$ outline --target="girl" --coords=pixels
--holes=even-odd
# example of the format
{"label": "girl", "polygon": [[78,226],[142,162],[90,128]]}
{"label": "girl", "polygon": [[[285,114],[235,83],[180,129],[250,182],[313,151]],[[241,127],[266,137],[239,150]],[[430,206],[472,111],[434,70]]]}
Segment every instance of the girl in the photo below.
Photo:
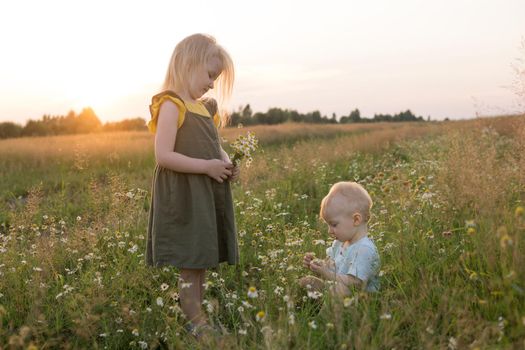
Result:
{"label": "girl", "polygon": [[154,96],[150,106],[151,120],[147,125],[155,135],[155,152],[156,166],[153,180],[146,255],[147,264],[153,266],[171,265],[180,268],[179,291],[181,308],[189,322],[186,328],[194,333],[207,325],[201,306],[203,300],[206,269],[217,267],[220,262],[238,263],[238,253],[230,181],[239,177],[239,169],[233,165],[220,144],[217,127],[226,124],[226,114],[219,115],[217,101],[202,96],[217,85],[219,101],[225,101],[231,94],[234,77],[233,63],[229,55],[210,35],[196,34],[183,39],[175,48],[169,64],[162,92]]}

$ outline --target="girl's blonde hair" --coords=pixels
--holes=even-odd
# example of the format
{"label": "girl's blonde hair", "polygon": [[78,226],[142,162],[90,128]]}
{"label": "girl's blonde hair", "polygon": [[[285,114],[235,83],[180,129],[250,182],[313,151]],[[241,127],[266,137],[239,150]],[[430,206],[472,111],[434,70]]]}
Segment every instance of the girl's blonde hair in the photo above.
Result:
{"label": "girl's blonde hair", "polygon": [[221,121],[221,125],[224,126],[228,123],[228,115],[225,106],[231,96],[234,80],[234,69],[233,62],[230,56],[224,48],[218,45],[215,38],[206,34],[194,34],[187,37],[177,44],[171,57],[163,86],[163,90],[179,91],[188,88],[191,76],[197,69],[205,66],[211,59],[216,58],[220,61],[221,73],[216,81],[214,89],[218,104]]}

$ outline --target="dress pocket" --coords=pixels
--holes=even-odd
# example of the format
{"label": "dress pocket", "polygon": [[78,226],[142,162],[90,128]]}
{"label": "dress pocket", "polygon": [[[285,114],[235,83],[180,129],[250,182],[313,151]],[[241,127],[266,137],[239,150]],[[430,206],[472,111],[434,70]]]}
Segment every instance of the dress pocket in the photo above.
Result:
{"label": "dress pocket", "polygon": [[191,219],[191,209],[193,205],[193,200],[191,191],[191,187],[187,177],[192,175],[182,173],[172,172],[169,177],[169,211],[173,221],[174,221],[178,224],[187,224]]}
{"label": "dress pocket", "polygon": [[166,230],[174,225],[186,223],[185,212],[186,205],[191,205],[191,200],[184,192],[185,187],[181,179],[184,175],[162,167],[158,172],[155,181],[155,196],[154,200],[155,204],[155,210],[158,224],[160,224]]}

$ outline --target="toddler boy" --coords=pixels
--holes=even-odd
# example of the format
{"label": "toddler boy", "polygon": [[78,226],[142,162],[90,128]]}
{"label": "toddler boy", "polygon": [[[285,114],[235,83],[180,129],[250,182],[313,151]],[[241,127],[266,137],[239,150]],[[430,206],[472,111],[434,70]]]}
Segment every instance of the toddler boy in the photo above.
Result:
{"label": "toddler boy", "polygon": [[326,250],[327,256],[325,260],[315,259],[314,253],[306,253],[302,264],[317,276],[307,276],[300,279],[299,284],[303,287],[307,287],[319,292],[325,288],[325,281],[332,281],[336,282],[332,290],[336,295],[343,296],[348,295],[350,286],[360,287],[370,292],[375,292],[379,290],[379,281],[377,275],[380,264],[379,256],[374,243],[368,236],[368,224],[372,202],[369,194],[360,184],[353,182],[340,182],[333,185],[326,197],[321,202],[320,216],[327,225],[329,233],[335,240],[331,247]]}

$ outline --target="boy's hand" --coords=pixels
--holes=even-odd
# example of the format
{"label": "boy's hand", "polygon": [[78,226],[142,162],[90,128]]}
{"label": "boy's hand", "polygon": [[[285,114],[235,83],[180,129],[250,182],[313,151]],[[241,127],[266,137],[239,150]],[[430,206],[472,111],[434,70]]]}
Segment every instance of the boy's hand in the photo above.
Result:
{"label": "boy's hand", "polygon": [[312,252],[308,252],[304,255],[303,262],[303,266],[308,269],[310,269],[310,265],[313,260],[314,258],[315,260],[315,254]]}
{"label": "boy's hand", "polygon": [[328,273],[328,269],[323,261],[318,259],[313,259],[310,263],[309,267],[311,271],[312,271],[318,275],[323,277]]}

